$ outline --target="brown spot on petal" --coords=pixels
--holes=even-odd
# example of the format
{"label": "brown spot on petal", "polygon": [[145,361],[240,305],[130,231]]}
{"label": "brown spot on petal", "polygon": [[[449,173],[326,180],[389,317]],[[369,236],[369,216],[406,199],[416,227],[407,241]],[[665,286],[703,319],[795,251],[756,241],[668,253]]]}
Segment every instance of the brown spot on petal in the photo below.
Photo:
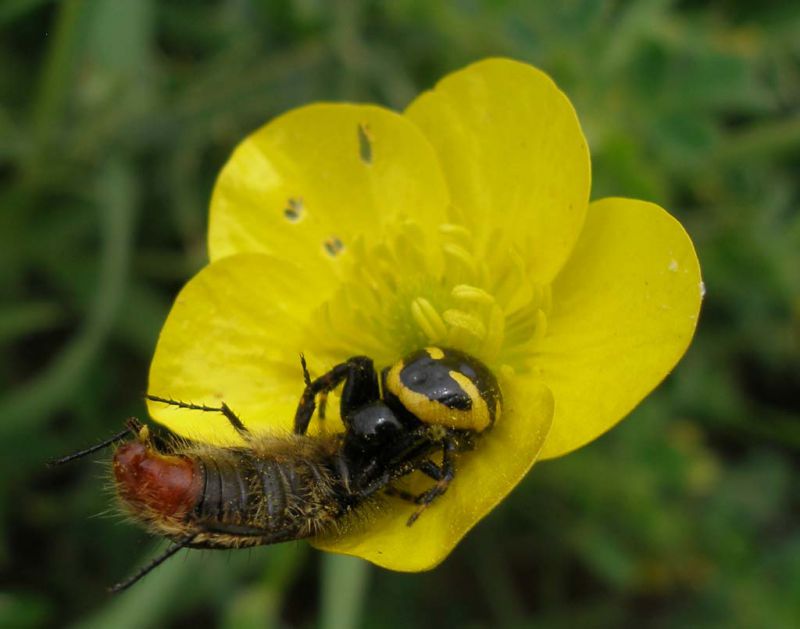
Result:
{"label": "brown spot on petal", "polygon": [[297,222],[302,218],[304,211],[304,206],[302,197],[292,197],[287,200],[287,205],[284,210],[284,215],[287,220],[291,222]]}
{"label": "brown spot on petal", "polygon": [[372,143],[373,139],[368,123],[360,123],[358,126],[358,130],[359,152],[361,160],[366,164],[371,164],[373,159],[372,148]]}
{"label": "brown spot on petal", "polygon": [[323,244],[325,249],[326,253],[332,257],[339,255],[344,248],[343,242],[338,237],[334,236],[325,240]]}

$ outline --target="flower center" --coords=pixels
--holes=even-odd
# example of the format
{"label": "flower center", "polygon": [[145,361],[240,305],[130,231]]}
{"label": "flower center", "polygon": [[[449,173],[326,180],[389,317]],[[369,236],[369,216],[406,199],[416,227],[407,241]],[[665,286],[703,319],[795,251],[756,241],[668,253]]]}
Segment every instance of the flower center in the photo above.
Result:
{"label": "flower center", "polygon": [[441,224],[434,235],[427,235],[416,222],[406,220],[394,226],[389,237],[374,245],[367,245],[363,238],[347,244],[349,264],[342,276],[342,284],[312,317],[310,334],[315,335],[315,345],[335,361],[357,354],[369,355],[380,365],[386,365],[421,347],[438,345],[455,348],[472,354],[493,368],[525,371],[537,341],[546,333],[551,301],[550,287],[533,283],[524,255],[512,246],[500,245],[502,234],[494,234],[483,242],[477,242],[470,230],[459,224]]}

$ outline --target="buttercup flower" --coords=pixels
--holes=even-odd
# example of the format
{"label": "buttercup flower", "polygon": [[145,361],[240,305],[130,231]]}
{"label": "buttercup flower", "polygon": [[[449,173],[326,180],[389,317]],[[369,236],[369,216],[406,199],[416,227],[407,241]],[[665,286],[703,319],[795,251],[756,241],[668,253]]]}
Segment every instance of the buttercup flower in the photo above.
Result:
{"label": "buttercup flower", "polygon": [[[356,555],[393,570],[427,570],[445,558],[465,533],[513,489],[537,458],[559,457],[593,440],[618,422],[667,375],[686,349],[695,329],[701,298],[700,270],[690,239],[676,220],[655,204],[618,197],[589,202],[590,165],[588,147],[571,103],[547,76],[531,66],[505,59],[487,59],[447,76],[433,90],[423,93],[401,114],[371,105],[316,104],[289,111],[252,134],[238,146],[220,175],[210,204],[209,263],[180,293],[161,334],[150,373],[150,393],[203,404],[228,403],[251,431],[289,432],[303,383],[298,355],[303,351],[314,376],[355,355],[371,356],[379,369],[430,344],[464,350],[486,363],[498,377],[504,398],[503,415],[473,451],[460,455],[453,485],[410,528],[405,522],[415,507],[391,497],[371,514],[369,525],[313,541],[321,549]],[[151,402],[150,414],[178,434],[217,444],[236,444],[241,439],[223,419]],[[340,430],[336,399],[330,399],[327,430]]]}

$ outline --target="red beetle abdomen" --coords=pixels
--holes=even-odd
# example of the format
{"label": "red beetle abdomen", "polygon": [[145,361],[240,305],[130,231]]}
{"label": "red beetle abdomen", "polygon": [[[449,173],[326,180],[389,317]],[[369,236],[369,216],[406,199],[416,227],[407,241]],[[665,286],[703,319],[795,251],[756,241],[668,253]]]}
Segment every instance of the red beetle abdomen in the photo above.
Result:
{"label": "red beetle abdomen", "polygon": [[160,454],[138,440],[121,445],[114,454],[113,467],[117,487],[122,499],[137,511],[145,509],[166,517],[180,518],[188,514],[195,506],[200,498],[202,486],[201,474],[194,462],[186,457]]}

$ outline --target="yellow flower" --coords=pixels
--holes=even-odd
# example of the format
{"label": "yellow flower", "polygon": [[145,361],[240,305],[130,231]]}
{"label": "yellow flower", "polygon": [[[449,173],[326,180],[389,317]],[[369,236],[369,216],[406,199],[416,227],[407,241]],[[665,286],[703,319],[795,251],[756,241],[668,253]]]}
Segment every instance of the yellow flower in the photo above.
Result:
{"label": "yellow flower", "polygon": [[[693,245],[681,225],[658,205],[612,197],[590,203],[590,153],[572,105],[549,78],[535,68],[510,60],[489,58],[447,76],[433,90],[423,93],[401,114],[371,105],[315,104],[287,112],[242,141],[220,175],[210,204],[209,263],[180,293],[161,334],[150,373],[150,393],[208,405],[225,401],[252,431],[289,432],[303,384],[298,355],[303,351],[315,376],[353,355],[369,355],[380,369],[431,343],[461,349],[483,360],[497,374],[505,400],[503,415],[474,451],[461,456],[454,484],[409,528],[405,522],[415,507],[392,498],[372,515],[370,525],[314,542],[321,549],[356,555],[393,570],[427,570],[442,560],[472,526],[510,492],[537,459],[561,456],[593,440],[617,423],[666,376],[687,348],[696,325],[703,287]],[[238,435],[223,419],[151,403],[152,416],[179,434],[218,444],[238,443]],[[337,400],[328,404],[335,430]]]}

